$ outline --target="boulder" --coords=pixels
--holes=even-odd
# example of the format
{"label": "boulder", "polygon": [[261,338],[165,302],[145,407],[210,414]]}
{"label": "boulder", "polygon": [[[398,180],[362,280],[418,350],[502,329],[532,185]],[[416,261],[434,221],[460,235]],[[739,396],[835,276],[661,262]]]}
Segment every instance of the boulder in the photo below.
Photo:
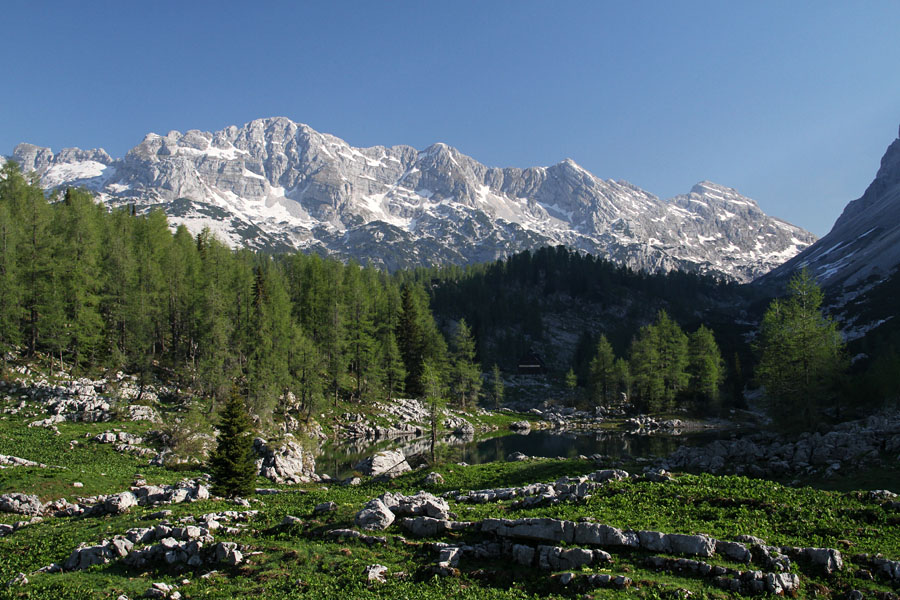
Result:
{"label": "boulder", "polygon": [[531,429],[531,425],[529,421],[521,420],[523,421],[517,421],[510,424],[509,427],[513,432],[522,433],[528,433]]}
{"label": "boulder", "polygon": [[710,557],[714,554],[716,547],[716,540],[705,535],[666,534],[666,539],[673,553],[695,556]]}
{"label": "boulder", "polygon": [[716,553],[734,561],[747,563],[751,561],[752,556],[750,551],[745,544],[737,542],[732,542],[717,540],[715,548]]}
{"label": "boulder", "polygon": [[813,564],[822,568],[828,575],[837,570],[841,570],[843,566],[842,556],[839,550],[828,548],[802,548],[802,555]]}
{"label": "boulder", "polygon": [[134,421],[149,421],[155,423],[161,422],[160,417],[152,407],[143,405],[130,405],[126,407],[128,414],[128,419]]}
{"label": "boulder", "polygon": [[138,505],[137,497],[131,492],[123,492],[107,497],[103,504],[103,510],[110,514],[117,515],[126,513],[133,507]]}
{"label": "boulder", "polygon": [[430,517],[421,516],[414,518],[406,518],[401,521],[401,526],[414,537],[418,538],[427,537],[433,537],[444,532],[449,528],[448,521],[437,519]]}
{"label": "boulder", "polygon": [[640,543],[640,548],[654,552],[669,553],[671,550],[668,539],[665,533],[654,531],[638,531],[637,533]]}
{"label": "boulder", "polygon": [[389,527],[395,519],[395,515],[384,503],[381,499],[377,498],[368,502],[363,510],[356,514],[354,521],[360,527],[367,530],[383,530]]}
{"label": "boulder", "polygon": [[240,563],[243,559],[243,555],[238,549],[237,544],[233,542],[221,542],[216,545],[214,550],[217,563],[218,562],[230,566],[234,566]]}
{"label": "boulder", "polygon": [[450,510],[449,505],[445,499],[420,490],[416,495],[405,496],[388,492],[379,497],[382,501],[396,516],[415,516],[422,515],[438,519],[447,520],[450,516]]}
{"label": "boulder", "polygon": [[0,467],[15,466],[32,466],[45,467],[47,466],[32,461],[14,456],[0,454]]}
{"label": "boulder", "polygon": [[386,450],[376,454],[373,456],[362,461],[354,466],[354,469],[361,471],[365,475],[375,477],[384,475],[390,477],[395,477],[405,472],[412,471],[405,457],[402,453],[397,451]]}

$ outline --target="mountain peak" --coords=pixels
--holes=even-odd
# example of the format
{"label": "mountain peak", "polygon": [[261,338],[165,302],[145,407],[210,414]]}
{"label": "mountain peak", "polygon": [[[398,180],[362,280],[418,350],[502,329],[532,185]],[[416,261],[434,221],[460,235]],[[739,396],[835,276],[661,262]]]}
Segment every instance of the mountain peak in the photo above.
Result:
{"label": "mountain peak", "polygon": [[736,210],[743,197],[730,188],[704,181],[694,187],[694,200],[666,202],[630,183],[599,179],[569,157],[550,168],[489,168],[441,141],[419,151],[409,146],[354,148],[341,139],[283,117],[270,117],[211,133],[197,130],[148,135],[122,158],[114,160],[99,151],[69,151],[54,155],[50,150],[21,144],[17,151],[25,168],[39,173],[45,186],[85,185],[108,204],[164,208],[173,225],[184,224],[194,232],[208,226],[228,243],[272,250],[307,249],[370,261],[392,269],[445,262],[461,263],[490,261],[524,250],[550,245],[567,245],[641,270],[687,269],[745,281],[772,268],[808,242],[805,232],[769,218],[758,210]]}

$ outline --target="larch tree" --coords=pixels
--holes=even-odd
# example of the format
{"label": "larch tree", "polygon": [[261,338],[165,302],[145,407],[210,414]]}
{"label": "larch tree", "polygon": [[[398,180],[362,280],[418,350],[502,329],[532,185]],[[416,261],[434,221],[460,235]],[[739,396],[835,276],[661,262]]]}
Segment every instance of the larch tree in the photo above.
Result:
{"label": "larch tree", "polygon": [[589,370],[589,390],[591,402],[598,406],[608,405],[615,397],[615,362],[616,358],[612,347],[605,335],[601,335],[596,347],[595,353],[590,363]]}
{"label": "larch tree", "polygon": [[464,409],[474,404],[477,400],[482,386],[481,371],[480,365],[475,361],[475,341],[465,320],[461,319],[457,326],[456,332],[453,339],[453,350],[451,370],[451,391],[459,405]]}
{"label": "larch tree", "polygon": [[688,366],[687,368],[690,379],[689,386],[690,395],[701,408],[709,408],[718,401],[720,387],[725,379],[725,366],[712,330],[702,325],[689,336]]}
{"label": "larch tree", "polygon": [[493,401],[494,409],[498,411],[504,399],[504,382],[498,365],[495,363],[492,368],[491,385],[491,396]]}
{"label": "larch tree", "polygon": [[804,269],[792,277],[788,285],[789,298],[774,300],[765,313],[760,328],[756,347],[760,357],[755,376],[765,388],[771,412],[787,428],[812,426],[820,417],[821,410],[836,399],[835,384],[847,365],[843,340],[835,322],[822,311],[823,293],[810,274]]}

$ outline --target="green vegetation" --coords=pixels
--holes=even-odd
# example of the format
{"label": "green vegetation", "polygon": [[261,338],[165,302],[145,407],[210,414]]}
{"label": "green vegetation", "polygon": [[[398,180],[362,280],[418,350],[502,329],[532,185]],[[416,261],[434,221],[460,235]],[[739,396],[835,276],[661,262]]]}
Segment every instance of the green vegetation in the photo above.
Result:
{"label": "green vegetation", "polygon": [[[423,399],[430,410],[431,466],[444,477],[431,491],[517,486],[588,473],[596,466],[579,458],[464,467],[440,461],[440,409],[473,410],[485,394],[496,408],[518,391],[505,389],[500,366],[509,371],[531,345],[567,346],[548,360],[549,376],[532,382],[543,400],[564,387],[570,401],[608,407],[625,394],[637,409],[675,416],[688,408],[704,414],[742,404],[744,386],[753,371],[743,326],[717,308],[751,304],[737,287],[694,274],[643,274],[561,248],[525,252],[497,263],[387,274],[366,266],[299,254],[272,255],[229,248],[206,231],[193,237],[182,226],[172,233],[162,212],[106,211],[86,191],[70,189],[49,199],[9,161],[0,176],[0,376],[7,377],[8,355],[43,361],[39,376],[54,381],[60,371],[96,376],[124,371],[137,376],[140,404],[150,384],[165,383],[168,396],[156,403],[165,420],[153,433],[147,423],[115,422],[116,428],[165,441],[181,460],[177,473],[91,440],[111,424],[60,422],[54,431],[26,426],[40,414],[29,402],[0,416],[0,453],[22,456],[49,466],[0,469],[0,493],[30,492],[45,500],[121,492],[140,479],[156,486],[211,472],[214,492],[224,497],[247,496],[260,484],[250,453],[252,434],[302,430],[314,417],[331,434],[341,413],[361,414],[380,426],[394,425],[374,405],[402,394]],[[433,578],[434,548],[428,543],[408,542],[394,524],[384,545],[325,539],[327,530],[353,527],[353,517],[366,501],[386,491],[413,493],[425,486],[425,472],[412,472],[392,481],[370,481],[359,487],[309,484],[255,499],[259,513],[246,529],[216,534],[243,546],[248,560],[201,580],[201,570],[155,565],[145,570],[113,563],[74,573],[34,573],[52,562],[61,562],[80,544],[95,544],[134,527],[155,525],[150,506],[113,517],[50,517],[0,537],[0,596],[18,598],[93,598],[142,595],[151,580],[173,582],[187,578],[182,597],[527,598],[580,596],[584,590],[566,587],[547,573],[513,565],[501,558],[463,559],[458,577]],[[709,534],[724,539],[750,533],[776,545],[833,547],[843,549],[848,567],[831,578],[805,571],[801,596],[841,597],[852,588],[887,593],[885,580],[865,578],[857,551],[900,558],[900,528],[894,504],[863,493],[789,487],[770,481],[682,474],[668,484],[630,479],[606,484],[587,499],[523,509],[508,501],[477,505],[450,503],[459,519],[538,517],[593,520],[621,528]],[[790,297],[772,302],[761,323],[755,378],[764,385],[779,425],[813,427],[827,408],[840,418],[841,400],[851,396],[841,374],[848,361],[834,322],[822,314],[822,293],[805,272],[790,283]],[[684,573],[647,569],[645,552],[617,551],[614,564],[584,571],[626,574],[637,583],[627,596],[729,598],[707,580]],[[896,353],[885,353],[860,380],[880,395],[867,409],[897,397]],[[234,503],[215,499],[172,506],[171,523],[201,513],[234,509]],[[472,424],[506,427],[527,414],[467,414]],[[218,415],[218,445],[207,466],[197,461]],[[361,570],[378,562],[392,574],[385,583],[368,583]],[[22,571],[33,581],[24,587],[4,585]],[[448,533],[440,541],[469,542],[468,533]],[[330,500],[337,510],[319,514],[313,507]],[[590,590],[591,597],[615,596],[621,592]],[[486,386],[480,365],[494,365]],[[22,519],[0,512],[0,524]],[[302,522],[280,526],[287,514]],[[887,464],[884,477],[897,477]]]}
{"label": "green vegetation", "polygon": [[[209,580],[198,577],[209,570],[169,567],[162,562],[141,570],[114,563],[95,566],[85,571],[49,574],[33,573],[37,568],[64,560],[79,543],[93,544],[134,527],[147,527],[159,522],[148,517],[156,508],[136,508],[124,515],[98,518],[50,518],[0,539],[0,581],[6,582],[21,572],[29,574],[27,586],[4,588],[3,595],[12,598],[108,598],[123,594],[138,598],[155,580],[177,585],[185,598],[222,598],[255,596],[261,598],[578,598],[583,592],[560,585],[551,572],[513,565],[503,558],[461,560],[459,577],[439,578],[428,573],[437,556],[427,543],[408,543],[394,536],[404,532],[396,524],[386,531],[387,544],[370,546],[355,540],[326,541],[325,531],[352,526],[353,517],[366,501],[386,491],[411,494],[422,488],[425,472],[414,472],[388,482],[370,482],[358,487],[308,485],[259,499],[253,507],[261,512],[240,534],[216,533],[216,539],[238,542],[247,550],[245,562],[235,567],[219,567]],[[900,557],[900,532],[895,515],[864,493],[828,492],[736,477],[681,475],[669,483],[623,481],[608,483],[585,501],[531,509],[514,509],[509,502],[475,505],[450,503],[460,519],[550,517],[576,521],[585,517],[617,527],[692,534],[703,533],[729,540],[740,534],[753,534],[775,545],[833,547],[844,551],[845,568],[830,578],[800,563],[801,597],[838,598],[852,588],[887,593],[891,585],[877,577],[873,582],[861,578],[856,570],[866,566],[852,561],[853,553],[881,553],[890,558]],[[448,464],[438,469],[445,481],[431,491],[515,486],[587,473],[596,468],[584,460],[542,460],[463,467]],[[580,571],[627,575],[637,583],[626,592],[596,589],[595,597],[675,598],[679,588],[708,599],[733,597],[693,574],[652,570],[643,565],[648,552],[612,550],[614,562]],[[228,502],[209,500],[168,506],[174,512],[167,520],[236,508]],[[366,582],[364,567],[379,563],[389,568],[386,584]],[[313,507],[328,500],[336,503],[337,511],[323,515],[314,514]],[[301,518],[301,524],[284,527],[279,525],[286,514]],[[738,568],[747,567],[715,556],[707,562]],[[460,543],[468,534],[446,534],[440,541]],[[122,489],[110,483],[106,491]]]}
{"label": "green vegetation", "polygon": [[122,370],[139,375],[143,384],[155,376],[191,389],[203,397],[222,403],[228,396],[234,381],[240,384],[252,413],[265,425],[278,421],[278,412],[293,411],[307,419],[328,398],[334,404],[342,400],[363,404],[400,393],[421,395],[421,365],[430,360],[443,382],[453,379],[458,402],[472,404],[480,394],[480,373],[474,358],[475,343],[463,323],[453,357],[431,314],[428,297],[421,284],[401,281],[373,268],[298,254],[273,257],[245,250],[231,250],[206,231],[193,238],[182,226],[172,233],[160,210],[137,216],[130,210],[107,211],[84,190],[70,189],[48,200],[37,182],[23,176],[14,162],[6,162],[0,176],[0,351],[24,346],[25,354],[48,353],[59,366],[85,373]]}

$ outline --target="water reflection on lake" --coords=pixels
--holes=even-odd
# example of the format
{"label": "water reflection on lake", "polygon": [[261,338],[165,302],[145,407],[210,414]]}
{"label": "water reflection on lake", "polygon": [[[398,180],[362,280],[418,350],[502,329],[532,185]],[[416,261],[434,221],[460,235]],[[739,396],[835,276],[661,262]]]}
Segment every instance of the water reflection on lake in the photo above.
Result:
{"label": "water reflection on lake", "polygon": [[[660,434],[650,435],[636,435],[619,432],[579,432],[533,431],[526,435],[511,434],[477,441],[457,439],[450,443],[441,444],[436,451],[441,462],[462,462],[474,464],[505,460],[510,453],[519,452],[528,456],[573,458],[582,455],[603,454],[615,459],[664,457],[682,445],[701,445],[723,437],[730,437],[734,432],[704,431],[676,436]],[[424,462],[429,450],[428,439],[402,441],[385,441],[371,446],[330,444],[326,446],[316,460],[317,472],[341,478],[353,475],[353,465],[378,451],[386,449],[400,449],[414,468]]]}

